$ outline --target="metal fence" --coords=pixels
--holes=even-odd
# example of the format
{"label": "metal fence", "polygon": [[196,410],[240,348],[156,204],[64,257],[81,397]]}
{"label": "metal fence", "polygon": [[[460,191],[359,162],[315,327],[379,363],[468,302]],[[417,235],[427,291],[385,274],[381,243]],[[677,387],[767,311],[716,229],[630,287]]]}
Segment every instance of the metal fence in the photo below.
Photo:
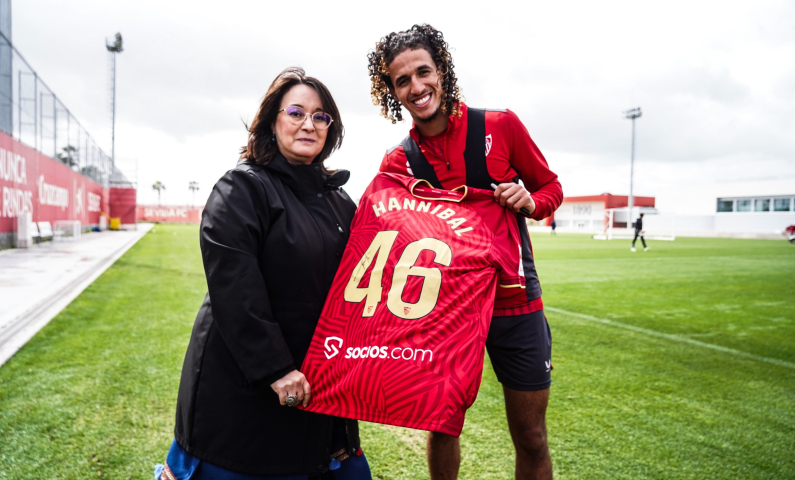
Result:
{"label": "metal fence", "polygon": [[55,159],[105,187],[110,185],[112,177],[124,176],[119,172],[114,170],[112,158],[101,149],[98,144],[68,109],[38,75],[4,34],[0,31],[0,130],[42,153]]}

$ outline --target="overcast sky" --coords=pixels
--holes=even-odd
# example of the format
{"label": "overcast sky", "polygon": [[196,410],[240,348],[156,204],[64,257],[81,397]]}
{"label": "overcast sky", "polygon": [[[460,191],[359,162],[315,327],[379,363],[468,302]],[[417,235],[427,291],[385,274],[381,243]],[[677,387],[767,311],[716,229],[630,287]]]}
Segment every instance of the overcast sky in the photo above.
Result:
{"label": "overcast sky", "polygon": [[268,85],[282,68],[298,65],[327,84],[338,103],[347,133],[342,148],[329,160],[332,167],[352,170],[348,192],[357,199],[375,173],[385,150],[405,137],[411,123],[391,125],[371,103],[366,54],[384,34],[426,21],[442,31],[452,48],[457,74],[467,103],[475,107],[508,108],[517,113],[561,180],[566,196],[628,192],[631,125],[621,111],[640,105],[644,116],[637,120],[635,195],[656,195],[659,209],[684,213],[714,212],[714,195],[727,195],[742,185],[753,194],[795,194],[795,2],[775,1],[733,2],[470,2],[304,2],[135,0],[13,0],[13,43],[49,86],[109,153],[108,61],[103,42],[117,31],[124,35],[125,49],[118,59],[116,151],[121,167],[139,182],[139,204],[156,203],[157,195],[150,187],[157,179],[166,185],[163,204],[190,204],[189,181],[200,182],[196,203],[204,202],[217,178],[234,166],[246,136],[242,122],[251,120]]}

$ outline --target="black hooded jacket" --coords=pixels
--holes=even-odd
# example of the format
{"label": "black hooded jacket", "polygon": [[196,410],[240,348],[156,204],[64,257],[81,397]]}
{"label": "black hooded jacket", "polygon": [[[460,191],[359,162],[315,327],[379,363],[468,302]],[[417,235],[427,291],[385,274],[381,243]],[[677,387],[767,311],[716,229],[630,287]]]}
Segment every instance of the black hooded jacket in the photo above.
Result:
{"label": "black hooded jacket", "polygon": [[[177,404],[175,438],[189,454],[221,467],[250,475],[319,474],[327,467],[333,417],[282,406],[269,384],[301,366],[349,236],[349,228],[356,206],[340,187],[350,178],[347,170],[324,176],[319,165],[292,165],[279,154],[266,166],[243,164],[225,174],[216,184],[204,210],[200,233],[200,243],[209,291],[196,319],[183,366]],[[358,430],[355,421],[346,421],[349,449],[358,450]]]}

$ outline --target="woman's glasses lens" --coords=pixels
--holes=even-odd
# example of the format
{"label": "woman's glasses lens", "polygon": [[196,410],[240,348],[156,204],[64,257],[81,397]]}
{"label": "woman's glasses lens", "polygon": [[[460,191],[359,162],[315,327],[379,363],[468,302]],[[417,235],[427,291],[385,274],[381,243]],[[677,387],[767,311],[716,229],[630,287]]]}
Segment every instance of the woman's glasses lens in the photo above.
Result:
{"label": "woman's glasses lens", "polygon": [[301,109],[297,107],[288,107],[285,111],[289,118],[295,121],[302,121],[305,119],[306,113]]}
{"label": "woman's glasses lens", "polygon": [[312,115],[313,123],[319,126],[324,127],[328,127],[331,123],[332,120],[329,114],[318,112]]}
{"label": "woman's glasses lens", "polygon": [[[307,114],[302,108],[292,106],[283,110],[294,123],[302,123],[306,118]],[[321,128],[328,128],[333,120],[329,114],[322,112],[317,112],[311,115],[312,121],[315,126]]]}

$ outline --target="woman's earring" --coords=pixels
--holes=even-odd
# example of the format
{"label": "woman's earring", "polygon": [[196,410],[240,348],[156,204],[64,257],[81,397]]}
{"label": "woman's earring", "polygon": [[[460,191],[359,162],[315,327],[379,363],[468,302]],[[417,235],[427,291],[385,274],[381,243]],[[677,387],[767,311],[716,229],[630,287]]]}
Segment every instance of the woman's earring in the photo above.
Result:
{"label": "woman's earring", "polygon": [[271,140],[274,144],[276,141],[275,133],[274,133]]}

